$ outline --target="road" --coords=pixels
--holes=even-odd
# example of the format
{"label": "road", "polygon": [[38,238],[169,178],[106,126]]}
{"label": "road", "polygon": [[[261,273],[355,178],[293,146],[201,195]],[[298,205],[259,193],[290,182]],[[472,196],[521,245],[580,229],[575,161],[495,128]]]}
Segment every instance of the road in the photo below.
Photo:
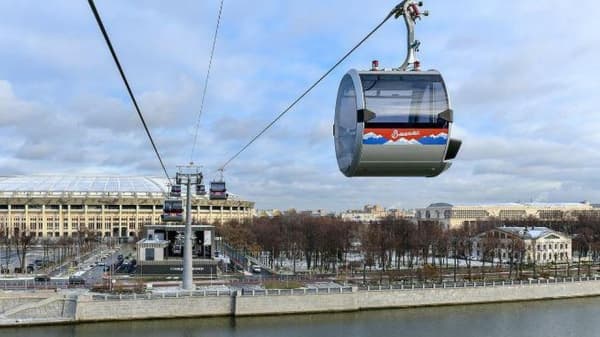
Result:
{"label": "road", "polygon": [[[83,287],[84,285],[75,285],[69,284],[69,277],[76,272],[81,272],[86,286],[101,283],[103,279],[105,266],[109,266],[116,264],[119,251],[115,249],[109,249],[105,247],[104,249],[98,249],[87,257],[78,265],[77,269],[73,269],[70,261],[65,263],[61,266],[48,274],[50,277],[50,281],[35,281],[35,277],[42,274],[38,272],[31,274],[25,274],[16,277],[12,274],[5,278],[0,279],[0,289],[61,288]],[[36,252],[28,253],[28,258],[36,256]]]}
{"label": "road", "polygon": [[83,275],[86,285],[100,284],[104,282],[103,277],[106,273],[107,275],[116,270],[116,265],[118,260],[118,256],[123,253],[119,250],[103,250],[103,251],[90,257],[83,263],[83,267],[86,271]]}

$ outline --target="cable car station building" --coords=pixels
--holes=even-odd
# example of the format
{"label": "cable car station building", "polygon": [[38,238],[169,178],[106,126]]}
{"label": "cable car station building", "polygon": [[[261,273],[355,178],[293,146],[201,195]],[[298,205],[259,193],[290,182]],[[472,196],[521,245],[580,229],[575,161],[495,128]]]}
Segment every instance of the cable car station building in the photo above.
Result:
{"label": "cable car station building", "polygon": [[[20,232],[27,232],[37,238],[55,237],[76,237],[85,230],[90,235],[105,238],[131,239],[142,237],[145,226],[161,224],[161,217],[164,199],[168,192],[166,179],[137,176],[53,176],[20,176],[0,177],[0,229],[7,229],[10,236],[18,228]],[[241,200],[231,197],[226,200],[209,200],[208,196],[195,196],[193,197],[192,216],[194,222],[205,224],[221,223],[233,219],[238,220],[251,219],[254,212],[254,202]]]}
{"label": "cable car station building", "polygon": [[[150,225],[145,227],[145,234],[146,238],[140,240],[136,243],[137,249],[137,268],[136,272],[145,275],[179,275],[183,270],[183,247],[184,241],[185,225],[181,224],[162,224],[160,225]],[[192,270],[194,275],[204,275],[217,274],[217,262],[212,259],[214,256],[214,248],[215,227],[211,225],[206,225],[197,224],[192,225],[193,241],[193,251]]]}

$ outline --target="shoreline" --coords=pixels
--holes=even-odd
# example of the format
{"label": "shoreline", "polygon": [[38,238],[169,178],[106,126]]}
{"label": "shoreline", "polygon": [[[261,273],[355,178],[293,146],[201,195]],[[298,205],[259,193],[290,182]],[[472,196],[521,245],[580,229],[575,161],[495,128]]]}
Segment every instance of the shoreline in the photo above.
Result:
{"label": "shoreline", "polygon": [[373,310],[406,309],[429,307],[472,305],[515,302],[546,301],[600,296],[600,281],[597,277],[576,279],[572,278],[560,281],[503,283],[463,284],[457,283],[445,284],[441,287],[392,289],[388,288],[360,289],[356,287],[323,288],[321,292],[312,293],[296,290],[270,290],[258,293],[229,292],[213,294],[205,292],[183,292],[174,296],[144,294],[136,296],[116,296],[85,294],[75,295],[50,292],[23,293],[13,292],[0,292],[0,327],[56,325],[118,321],[192,318],[270,316],[364,311]]}

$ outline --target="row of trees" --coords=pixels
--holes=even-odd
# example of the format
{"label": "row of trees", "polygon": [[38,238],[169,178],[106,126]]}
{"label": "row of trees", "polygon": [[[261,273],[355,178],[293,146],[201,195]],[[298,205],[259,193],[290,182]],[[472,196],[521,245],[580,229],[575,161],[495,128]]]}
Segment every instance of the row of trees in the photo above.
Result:
{"label": "row of trees", "polygon": [[[492,219],[464,225],[458,228],[447,229],[435,221],[424,221],[414,222],[407,219],[388,218],[367,224],[344,221],[334,217],[315,217],[293,213],[271,218],[262,217],[250,222],[231,221],[217,226],[218,233],[232,246],[243,249],[256,256],[268,254],[268,264],[272,267],[276,265],[278,260],[286,259],[292,262],[295,273],[297,261],[305,261],[308,270],[335,271],[340,267],[369,268],[376,266],[383,273],[390,270],[420,268],[425,265],[449,268],[451,262],[455,275],[459,266],[456,257],[464,259],[469,279],[472,272],[470,257],[473,251],[475,238],[482,233],[492,228],[504,225],[517,226],[545,226],[558,231],[565,232],[573,237],[573,248],[576,256],[591,256],[596,260],[600,255],[600,217],[582,217],[575,219],[548,222],[531,217],[519,220],[509,220]],[[509,277],[518,276],[530,261],[525,260],[525,248],[521,240],[511,239],[508,244],[491,235],[483,237],[481,244],[483,259],[483,267],[478,269],[484,274],[486,261],[497,261],[508,266]],[[507,253],[505,260],[498,252],[500,246]]]}
{"label": "row of trees", "polygon": [[[2,269],[8,271],[10,266],[12,253],[15,252],[20,270],[26,272],[27,261],[26,257],[27,253],[31,251],[32,247],[36,247],[42,249],[42,260],[48,263],[60,263],[68,256],[73,256],[78,253],[84,253],[92,250],[96,242],[93,232],[84,227],[78,231],[78,235],[73,237],[40,238],[35,236],[33,232],[25,231],[18,228],[11,229],[5,228],[0,228],[0,243],[4,259],[0,262]],[[50,257],[52,252],[52,260]]]}
{"label": "row of trees", "polygon": [[292,261],[292,270],[296,271],[296,262],[301,259],[305,261],[308,269],[335,270],[339,263],[346,261],[350,248],[356,237],[357,224],[329,217],[309,217],[296,214],[292,214],[273,218],[262,217],[251,221],[243,222],[231,221],[221,225],[217,225],[217,231],[230,245],[247,251],[254,256],[266,255],[270,266],[274,267],[278,259],[288,259]]}
{"label": "row of trees", "polygon": [[[229,244],[239,249],[243,249],[256,256],[267,253],[269,265],[274,266],[279,258],[291,260],[295,272],[297,261],[303,260],[309,270],[334,271],[341,265],[345,267],[355,266],[366,267],[379,266],[382,271],[404,267],[411,267],[429,263],[433,265],[447,263],[452,243],[456,244],[458,240],[457,235],[470,234],[474,235],[480,231],[455,232],[447,231],[437,223],[432,221],[414,222],[404,219],[387,218],[380,221],[367,224],[346,221],[333,217],[315,217],[297,214],[288,214],[271,218],[263,217],[245,222],[231,221],[217,226],[217,231]],[[463,235],[459,241],[464,242]]]}

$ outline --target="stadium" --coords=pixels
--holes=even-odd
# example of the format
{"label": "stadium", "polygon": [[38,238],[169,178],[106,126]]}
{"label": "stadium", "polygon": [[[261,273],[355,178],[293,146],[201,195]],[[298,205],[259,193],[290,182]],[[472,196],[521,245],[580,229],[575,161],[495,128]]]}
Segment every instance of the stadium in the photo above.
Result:
{"label": "stadium", "polygon": [[[131,240],[142,236],[144,227],[161,224],[161,217],[164,200],[168,192],[167,179],[142,176],[75,176],[37,175],[35,176],[10,176],[0,177],[0,229],[11,235],[17,230],[22,233],[26,232],[37,238],[55,237],[76,237],[85,231],[89,235],[105,238],[115,238]],[[224,200],[210,200],[205,196],[193,195],[192,217],[195,224],[209,224],[220,223],[232,219],[240,220],[252,218],[254,211],[254,202],[242,200],[234,196]]]}

